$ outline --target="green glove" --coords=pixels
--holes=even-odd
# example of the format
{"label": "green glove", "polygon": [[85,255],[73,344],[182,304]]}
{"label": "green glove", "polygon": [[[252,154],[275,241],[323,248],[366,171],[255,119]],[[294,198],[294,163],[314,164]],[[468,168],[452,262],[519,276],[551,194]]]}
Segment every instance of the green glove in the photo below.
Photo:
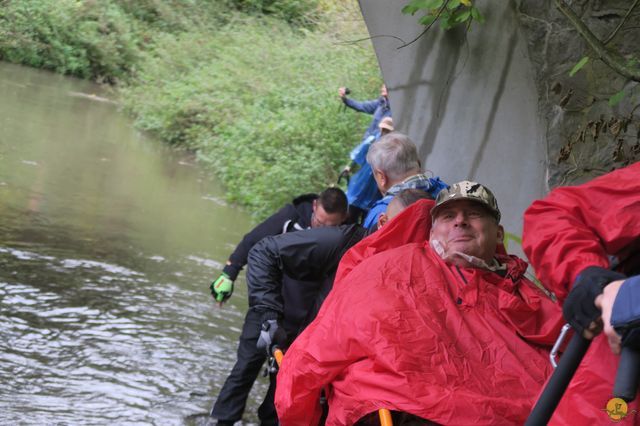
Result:
{"label": "green glove", "polygon": [[222,304],[232,295],[234,287],[234,281],[230,279],[228,275],[223,272],[216,280],[211,283],[210,287],[212,295],[216,301]]}

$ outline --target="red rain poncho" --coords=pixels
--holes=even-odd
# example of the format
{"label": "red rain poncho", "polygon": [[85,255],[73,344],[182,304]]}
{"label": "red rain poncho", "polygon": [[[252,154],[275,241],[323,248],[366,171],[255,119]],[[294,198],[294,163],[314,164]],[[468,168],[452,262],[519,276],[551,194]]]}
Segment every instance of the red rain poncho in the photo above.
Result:
{"label": "red rain poncho", "polygon": [[[416,237],[402,232],[403,226],[418,231],[430,227],[430,217],[425,207],[433,204],[422,202],[409,208],[380,231],[353,248],[343,259],[351,266],[341,265],[335,285],[316,319],[296,340],[286,354],[278,376],[276,405],[282,425],[317,425],[320,390],[327,385],[329,408],[328,425],[349,425],[371,412],[384,408],[406,412],[440,423],[454,425],[523,423],[535,401],[535,397],[551,370],[548,358],[548,348],[556,338],[562,323],[559,308],[523,276],[527,264],[516,257],[499,256],[499,260],[508,266],[506,278],[487,270],[449,266],[438,257],[424,240],[393,249],[393,235],[400,235],[395,245]],[[368,251],[381,253],[362,261],[362,254]]]}
{"label": "red rain poncho", "polygon": [[[566,297],[577,275],[588,266],[611,267],[610,255],[615,257],[614,263],[620,262],[638,265],[640,252],[640,162],[610,173],[579,186],[557,188],[544,199],[534,202],[524,214],[523,247],[540,280],[562,300]],[[613,385],[619,357],[611,353],[604,335],[599,335],[593,342],[557,409],[550,424],[565,424],[578,425],[607,424],[611,422],[605,410],[607,402],[612,396]],[[622,420],[622,424],[640,424],[640,414],[634,413]],[[638,409],[638,398],[629,407],[629,412]]]}

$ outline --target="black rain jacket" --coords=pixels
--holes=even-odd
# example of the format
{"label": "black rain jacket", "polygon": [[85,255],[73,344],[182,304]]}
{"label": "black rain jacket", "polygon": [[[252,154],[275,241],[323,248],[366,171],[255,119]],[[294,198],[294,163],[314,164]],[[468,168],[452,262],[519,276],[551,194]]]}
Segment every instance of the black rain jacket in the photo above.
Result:
{"label": "black rain jacket", "polygon": [[271,315],[275,312],[282,321],[290,340],[299,334],[316,316],[323,301],[331,290],[339,262],[345,252],[366,236],[368,231],[359,225],[344,225],[336,227],[313,228],[308,230],[264,238],[251,249],[248,256],[249,262],[246,276],[249,292],[249,303],[250,307]]}
{"label": "black rain jacket", "polygon": [[277,212],[258,225],[245,235],[229,258],[230,265],[225,265],[223,271],[231,280],[235,281],[242,268],[246,265],[249,251],[255,244],[265,237],[282,234],[290,231],[308,229],[311,224],[312,209],[313,201],[318,198],[318,194],[304,194],[294,199],[291,204],[287,204]]}

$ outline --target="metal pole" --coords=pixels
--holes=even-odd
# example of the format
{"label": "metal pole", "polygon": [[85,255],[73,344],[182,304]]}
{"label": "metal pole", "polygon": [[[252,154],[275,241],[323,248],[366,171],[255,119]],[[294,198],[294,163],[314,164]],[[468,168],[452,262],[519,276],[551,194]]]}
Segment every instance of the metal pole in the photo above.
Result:
{"label": "metal pole", "polygon": [[586,339],[580,335],[575,334],[569,343],[566,350],[561,358],[558,366],[553,373],[527,420],[524,426],[529,426],[546,425],[553,414],[573,376],[589,347],[591,341]]}

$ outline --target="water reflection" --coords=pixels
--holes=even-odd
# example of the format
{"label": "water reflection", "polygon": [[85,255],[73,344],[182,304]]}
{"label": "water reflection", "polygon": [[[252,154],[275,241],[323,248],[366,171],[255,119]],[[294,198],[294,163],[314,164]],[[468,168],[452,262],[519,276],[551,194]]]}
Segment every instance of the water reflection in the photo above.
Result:
{"label": "water reflection", "polygon": [[[0,186],[0,385],[0,424],[183,424],[208,410],[235,358],[235,348],[246,304],[246,291],[241,281],[229,305],[222,311],[211,306],[205,284],[218,273],[232,247],[250,226],[248,218],[222,202],[222,194],[209,177],[201,172],[188,155],[174,153],[135,131],[112,103],[99,100],[113,96],[85,82],[0,63]],[[261,392],[250,398],[248,412],[255,411]]]}

